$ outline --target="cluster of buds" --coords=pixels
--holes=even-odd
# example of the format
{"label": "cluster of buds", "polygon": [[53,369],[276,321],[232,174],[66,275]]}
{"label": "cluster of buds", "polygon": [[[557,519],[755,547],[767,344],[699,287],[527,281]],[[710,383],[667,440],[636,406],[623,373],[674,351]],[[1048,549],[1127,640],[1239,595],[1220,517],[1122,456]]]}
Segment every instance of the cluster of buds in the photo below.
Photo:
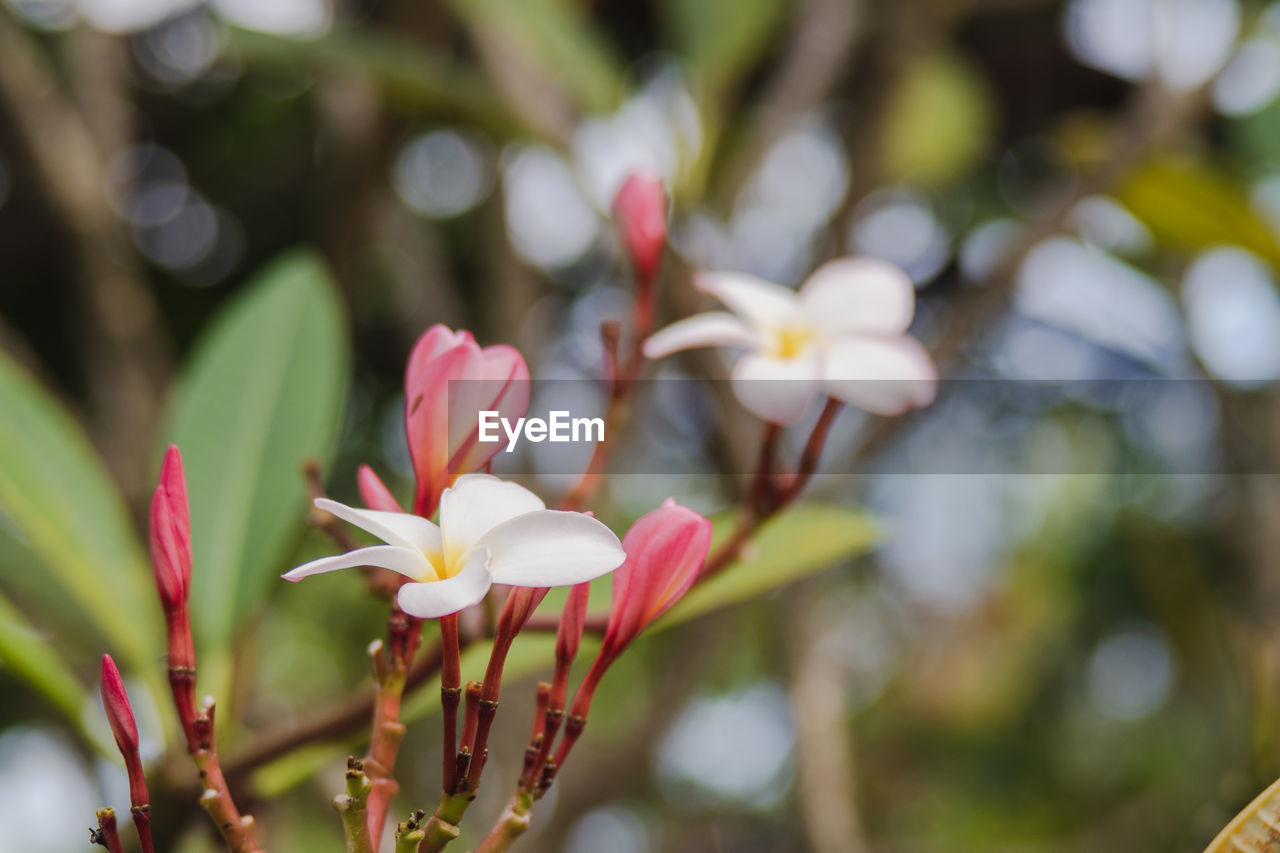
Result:
{"label": "cluster of buds", "polygon": [[[199,771],[202,787],[201,803],[233,850],[239,853],[260,853],[254,837],[252,816],[240,814],[231,797],[214,748],[214,703],[211,696],[199,707],[195,699],[196,662],[189,607],[193,555],[187,487],[180,452],[172,445],[166,453],[150,508],[150,542],[154,577],[167,631],[169,683],[176,712],[189,751]],[[152,851],[150,831],[150,804],[138,749],[137,728],[119,672],[110,656],[103,657],[101,678],[104,704],[118,749],[124,758],[129,780],[133,816],[144,853]],[[100,816],[96,836],[111,850],[115,833],[113,816]]]}

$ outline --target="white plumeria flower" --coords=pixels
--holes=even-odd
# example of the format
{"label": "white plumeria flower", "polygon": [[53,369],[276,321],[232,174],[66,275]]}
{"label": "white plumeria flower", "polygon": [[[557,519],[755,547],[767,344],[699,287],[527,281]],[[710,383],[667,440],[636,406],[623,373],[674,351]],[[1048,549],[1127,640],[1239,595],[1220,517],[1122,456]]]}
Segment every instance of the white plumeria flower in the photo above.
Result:
{"label": "white plumeria flower", "polygon": [[847,257],[828,262],[813,273],[797,291],[746,274],[727,272],[701,273],[694,279],[697,287],[721,300],[732,312],[710,312],[691,316],[655,333],[643,344],[646,356],[656,359],[680,350],[708,346],[727,346],[747,349],[732,366],[731,377],[735,394],[747,409],[773,424],[794,423],[820,392],[879,415],[894,415],[931,402],[936,394],[936,371],[923,346],[906,332],[914,312],[914,290],[905,272],[886,262],[866,257]]}
{"label": "white plumeria flower", "polygon": [[398,604],[405,613],[420,618],[434,618],[455,613],[482,601],[493,583],[528,587],[571,586],[600,577],[621,565],[626,556],[618,539],[603,523],[584,513],[548,510],[538,497],[523,487],[486,474],[466,474],[443,492],[439,513],[440,525],[413,514],[358,509],[321,497],[314,504],[388,543],[357,549],[344,554],[313,560],[283,575],[291,581],[334,570],[372,565],[394,571],[412,580],[399,588]]}

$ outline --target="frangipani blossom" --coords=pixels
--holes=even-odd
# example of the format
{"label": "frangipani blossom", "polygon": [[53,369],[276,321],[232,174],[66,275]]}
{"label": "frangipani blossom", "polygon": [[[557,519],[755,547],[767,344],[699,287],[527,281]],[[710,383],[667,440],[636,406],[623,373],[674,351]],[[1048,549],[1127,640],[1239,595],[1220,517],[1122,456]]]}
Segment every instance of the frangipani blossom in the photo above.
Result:
{"label": "frangipani blossom", "polygon": [[905,333],[914,313],[914,289],[904,272],[883,261],[862,257],[847,257],[828,262],[813,273],[797,291],[745,274],[728,272],[702,273],[696,277],[696,287],[720,300],[731,310],[698,314],[675,323],[651,336],[643,345],[646,356],[656,359],[680,350],[708,346],[727,346],[746,349],[734,364],[730,375],[736,395],[745,407],[770,423],[793,424],[820,392],[880,415],[893,415],[931,402],[936,392],[936,371],[921,343]]}
{"label": "frangipani blossom", "polygon": [[604,524],[583,513],[548,510],[536,495],[519,485],[485,474],[466,474],[444,491],[440,501],[439,526],[418,515],[375,510],[359,510],[325,498],[316,499],[315,505],[387,542],[316,560],[285,573],[284,578],[293,582],[314,574],[362,566],[379,566],[410,578],[397,592],[401,610],[418,618],[434,618],[458,612],[483,600],[493,582],[527,588],[573,585],[602,576],[621,565],[626,556],[618,539]]}
{"label": "frangipani blossom", "polygon": [[529,371],[521,353],[507,345],[480,348],[471,333],[436,324],[420,337],[408,359],[405,379],[406,411],[405,415],[406,435],[417,482],[413,510],[424,517],[433,514],[443,491],[457,475],[481,469],[505,444],[505,438],[493,443],[478,442],[478,411],[494,410],[513,422],[525,414],[529,403]]}

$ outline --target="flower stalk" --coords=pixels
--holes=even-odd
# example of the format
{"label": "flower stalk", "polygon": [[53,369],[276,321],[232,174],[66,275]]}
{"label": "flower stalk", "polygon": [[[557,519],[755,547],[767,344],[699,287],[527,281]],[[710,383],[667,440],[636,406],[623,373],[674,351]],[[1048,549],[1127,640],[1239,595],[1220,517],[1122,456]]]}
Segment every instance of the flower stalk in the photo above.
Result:
{"label": "flower stalk", "polygon": [[126,764],[130,794],[132,818],[137,830],[142,853],[155,853],[150,827],[151,817],[150,800],[138,746],[138,734],[132,709],[119,671],[110,655],[104,655],[101,664],[101,687],[103,703],[116,745]]}
{"label": "flower stalk", "polygon": [[252,815],[242,815],[233,800],[221,767],[214,739],[214,697],[207,697],[202,708],[197,709],[195,696],[196,662],[189,612],[189,600],[192,559],[189,504],[181,457],[177,447],[171,446],[167,451],[151,505],[150,532],[153,570],[167,626],[169,681],[176,711],[187,741],[188,750],[197,768],[202,788],[200,804],[210,816],[233,853],[264,853],[256,842]]}
{"label": "flower stalk", "polygon": [[419,846],[427,837],[422,825],[425,818],[425,811],[420,809],[412,813],[408,819],[398,824],[395,836],[396,842],[395,853],[417,853]]}
{"label": "flower stalk", "polygon": [[400,711],[408,673],[419,643],[422,621],[408,616],[393,606],[388,625],[388,641],[385,646],[378,640],[369,648],[375,671],[376,697],[369,750],[361,763],[361,770],[371,786],[371,793],[367,796],[366,821],[373,848],[377,849],[388,809],[398,787],[393,774],[398,750],[407,729],[400,720]]}
{"label": "flower stalk", "polygon": [[528,830],[531,824],[531,814],[534,798],[531,793],[521,790],[516,793],[508,803],[492,830],[474,853],[501,853],[510,849],[513,843]]}
{"label": "flower stalk", "polygon": [[98,823],[97,829],[90,828],[90,843],[106,848],[111,853],[123,853],[123,847],[119,836],[116,817],[114,809],[109,807],[104,807],[96,812]]}
{"label": "flower stalk", "polygon": [[371,837],[367,812],[368,803],[374,789],[371,781],[364,771],[364,763],[353,756],[348,758],[345,792],[334,798],[334,805],[342,819],[346,841],[347,853],[376,853],[376,843]]}

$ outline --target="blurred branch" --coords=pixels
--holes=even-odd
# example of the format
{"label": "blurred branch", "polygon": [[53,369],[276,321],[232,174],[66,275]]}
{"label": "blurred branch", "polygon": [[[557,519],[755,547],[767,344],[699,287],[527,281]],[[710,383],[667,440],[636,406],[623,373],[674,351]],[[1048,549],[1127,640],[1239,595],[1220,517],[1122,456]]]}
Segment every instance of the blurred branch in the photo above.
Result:
{"label": "blurred branch", "polygon": [[115,214],[106,198],[106,157],[127,144],[127,58],[120,40],[97,32],[78,31],[71,38],[75,55],[74,84],[84,112],[59,91],[56,73],[35,44],[8,13],[0,13],[0,97],[10,114],[46,196],[76,242],[77,277],[86,310],[81,317],[85,344],[81,349],[93,404],[95,433],[109,466],[130,497],[144,494],[145,478],[162,391],[168,380],[168,347],[159,323],[158,311],[139,265],[126,227]]}
{"label": "blurred branch", "polygon": [[[815,110],[827,97],[844,72],[848,70],[854,50],[863,34],[864,3],[860,0],[805,0],[800,7],[776,71],[765,85],[752,121],[743,134],[745,139],[731,164],[725,170],[727,187],[735,194],[753,172],[773,142],[794,127],[796,121]],[[724,200],[732,204],[732,196]]]}
{"label": "blurred branch", "polygon": [[[362,692],[299,723],[260,734],[253,741],[225,763],[225,775],[232,781],[241,780],[251,771],[296,749],[313,743],[341,739],[354,734],[369,724],[375,710],[375,695],[371,692]],[[404,688],[405,695],[430,680],[439,671],[442,660],[441,644],[436,643],[419,656],[407,673]],[[458,638],[463,649],[473,640],[473,636],[464,632]]]}
{"label": "blurred branch", "polygon": [[870,849],[858,815],[852,738],[848,721],[848,709],[843,680],[843,661],[821,646],[822,632],[827,626],[819,611],[817,595],[807,586],[789,593],[786,609],[791,636],[789,645],[792,679],[790,692],[796,732],[797,786],[804,829],[815,853],[867,853]]}

